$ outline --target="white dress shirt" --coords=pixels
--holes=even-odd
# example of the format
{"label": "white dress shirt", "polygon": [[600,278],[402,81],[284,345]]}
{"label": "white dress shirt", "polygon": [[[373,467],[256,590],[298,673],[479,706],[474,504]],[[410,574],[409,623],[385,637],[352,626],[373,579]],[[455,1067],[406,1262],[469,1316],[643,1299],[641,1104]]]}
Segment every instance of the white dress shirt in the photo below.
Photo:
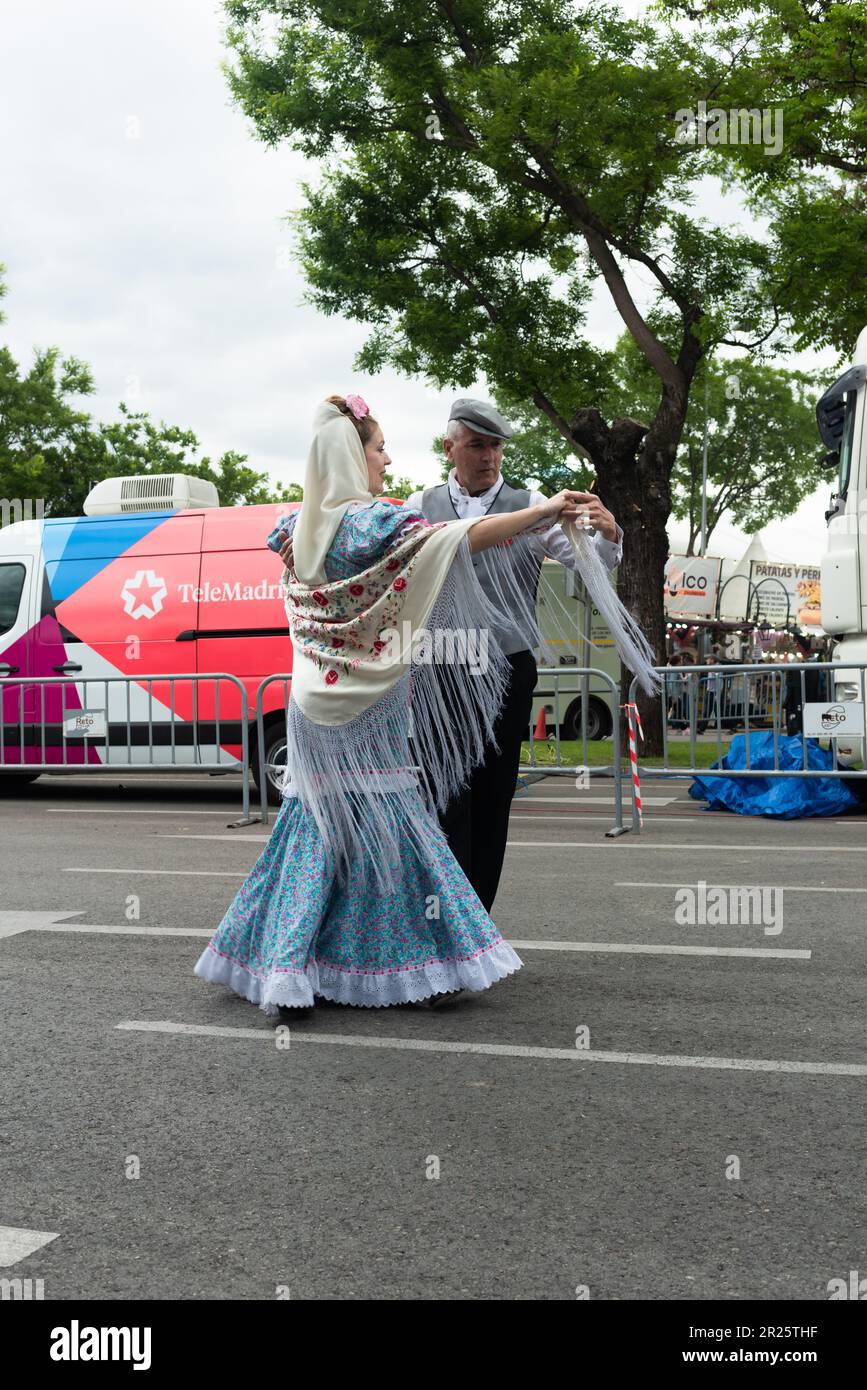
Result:
{"label": "white dress shirt", "polygon": [[[489,489],[477,496],[472,496],[457,481],[454,468],[448,475],[449,493],[457,515],[460,519],[487,514],[504,482],[502,474]],[[545,555],[571,569],[576,569],[576,559],[574,549],[559,524],[555,523],[547,531],[538,533],[534,537]],[[603,562],[610,571],[622,562],[622,528],[618,526],[618,540],[610,541],[598,532],[594,533],[593,542]],[[418,491],[406,500],[404,505],[415,510],[421,510],[423,491]],[[535,506],[546,500],[540,492],[530,491],[529,505]]]}

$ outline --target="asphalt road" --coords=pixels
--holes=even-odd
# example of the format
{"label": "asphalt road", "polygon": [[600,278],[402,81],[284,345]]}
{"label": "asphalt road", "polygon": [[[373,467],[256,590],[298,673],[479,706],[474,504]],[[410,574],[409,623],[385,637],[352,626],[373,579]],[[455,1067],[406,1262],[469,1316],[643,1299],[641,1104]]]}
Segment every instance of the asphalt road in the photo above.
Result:
{"label": "asphalt road", "polygon": [[[0,1132],[0,1276],[43,1279],[45,1299],[155,1299],[356,1298],[572,1299],[580,1287],[593,1299],[828,1299],[828,1282],[866,1268],[864,1162],[867,820],[772,823],[704,813],[679,783],[645,782],[645,831],[608,840],[610,790],[596,781],[587,793],[550,777],[515,799],[506,868],[494,917],[525,963],[518,975],[436,1012],[320,1007],[280,1048],[271,1022],[254,1006],[193,976],[193,964],[263,846],[263,826],[228,829],[241,804],[231,779],[41,779],[20,796],[0,799],[0,961],[3,1097]],[[699,883],[783,889],[771,920],[692,925],[678,921],[676,891]],[[139,898],[139,919],[128,916],[130,894]]]}

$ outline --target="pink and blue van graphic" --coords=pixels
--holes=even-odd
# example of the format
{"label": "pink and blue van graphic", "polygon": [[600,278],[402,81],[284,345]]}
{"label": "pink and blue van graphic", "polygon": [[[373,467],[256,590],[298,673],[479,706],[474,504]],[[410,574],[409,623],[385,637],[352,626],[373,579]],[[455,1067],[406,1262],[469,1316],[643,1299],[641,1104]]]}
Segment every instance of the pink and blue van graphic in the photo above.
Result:
{"label": "pink and blue van graphic", "polygon": [[[44,765],[224,762],[228,770],[241,758],[242,697],[234,681],[192,680],[188,677],[219,672],[234,678],[247,692],[251,762],[256,760],[255,703],[259,683],[273,673],[291,672],[291,646],[282,597],[282,562],[264,543],[277,520],[298,505],[284,503],[245,507],[158,511],[64,519],[41,518],[0,527],[0,677],[8,678],[0,689],[0,767],[7,772],[33,764]],[[266,737],[283,722],[284,687],[276,681],[265,691]],[[51,686],[32,683],[41,677],[69,677]]]}

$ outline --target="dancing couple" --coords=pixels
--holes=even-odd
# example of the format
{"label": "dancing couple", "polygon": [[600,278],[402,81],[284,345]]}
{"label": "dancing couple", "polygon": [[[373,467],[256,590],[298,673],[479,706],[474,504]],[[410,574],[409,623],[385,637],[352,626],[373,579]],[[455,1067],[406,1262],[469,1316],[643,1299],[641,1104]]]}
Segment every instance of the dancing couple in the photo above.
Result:
{"label": "dancing couple", "polygon": [[297,1017],[319,998],[351,1006],[434,1005],[462,990],[481,991],[523,964],[489,917],[501,870],[522,739],[527,734],[535,675],[532,651],[541,645],[534,609],[540,566],[546,553],[577,570],[611,630],[618,652],[646,689],[654,689],[653,652],[613,589],[607,573],[620,559],[620,532],[613,518],[593,494],[565,490],[550,498],[508,487],[499,475],[504,441],[512,432],[498,412],[484,402],[462,399],[453,405],[444,447],[453,465],[448,482],[399,505],[379,499],[390,462],[382,429],[358,395],[325,400],[316,414],[301,509],[281,521],[264,543],[284,557],[286,606],[294,655],[282,804],[265,847],[195,967],[197,976],[229,987],[273,1017]]}

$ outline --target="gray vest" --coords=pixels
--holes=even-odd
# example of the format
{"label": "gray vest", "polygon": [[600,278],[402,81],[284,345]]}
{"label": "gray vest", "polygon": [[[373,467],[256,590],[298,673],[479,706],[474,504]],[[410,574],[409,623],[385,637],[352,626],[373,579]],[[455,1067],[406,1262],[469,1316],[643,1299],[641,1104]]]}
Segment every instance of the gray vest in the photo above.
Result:
{"label": "gray vest", "polygon": [[[446,482],[426,489],[422,494],[420,510],[427,520],[434,522],[451,521],[458,517]],[[502,598],[492,583],[488,569],[489,564],[511,564],[508,547],[495,547],[472,555],[472,561],[481,587],[497,606],[502,606]],[[530,490],[513,488],[504,482],[486,515],[492,515],[522,510],[530,505]],[[495,628],[495,636],[508,655],[527,650],[527,638],[513,625]],[[527,575],[516,569],[513,578],[525,589],[530,607],[535,609],[538,568],[531,592],[527,590]]]}

